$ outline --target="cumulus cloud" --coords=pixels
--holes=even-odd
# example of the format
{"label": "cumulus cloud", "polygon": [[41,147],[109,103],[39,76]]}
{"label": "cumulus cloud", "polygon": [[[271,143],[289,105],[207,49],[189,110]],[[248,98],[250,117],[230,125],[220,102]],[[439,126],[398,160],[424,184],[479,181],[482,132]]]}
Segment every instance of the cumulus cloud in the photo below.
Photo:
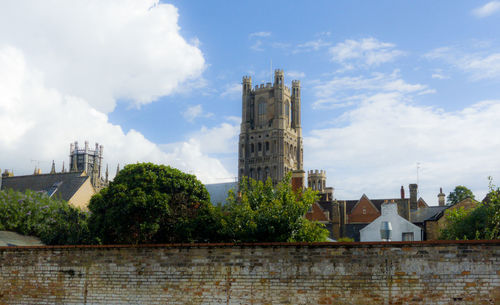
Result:
{"label": "cumulus cloud", "polygon": [[396,49],[394,44],[380,41],[374,38],[364,38],[359,40],[351,40],[349,39],[337,44],[329,49],[332,61],[345,65],[349,67],[353,67],[353,65],[369,67],[376,66],[394,60],[405,53]]}
{"label": "cumulus cloud", "polygon": [[199,105],[192,106],[187,108],[182,114],[185,119],[190,122],[192,122],[197,118],[203,117],[205,118],[212,117],[214,113],[206,113],[204,112],[201,104],[197,104]]}
{"label": "cumulus cloud", "polygon": [[476,8],[472,11],[472,14],[479,18],[482,18],[487,17],[494,14],[498,12],[500,12],[500,1],[491,1],[480,7]]}
{"label": "cumulus cloud", "polygon": [[441,47],[433,50],[424,55],[425,58],[435,60],[441,60],[454,67],[470,75],[471,80],[476,81],[487,79],[500,79],[500,53],[483,53],[485,52],[477,53],[468,53],[452,47]]}
{"label": "cumulus cloud", "polygon": [[305,162],[308,168],[322,168],[327,170],[329,183],[336,188],[337,198],[355,199],[365,193],[372,198],[393,196],[398,197],[399,186],[416,182],[416,163],[420,161],[420,195],[430,204],[437,204],[437,194],[441,186],[449,193],[458,184],[466,185],[476,193],[477,198],[481,199],[487,191],[487,177],[491,175],[498,180],[500,176],[500,161],[497,155],[500,148],[500,138],[493,136],[500,133],[500,124],[496,121],[500,114],[500,100],[480,102],[456,112],[447,112],[438,108],[413,105],[402,92],[388,92],[375,94],[365,98],[359,106],[345,113],[334,121],[335,127],[313,130],[304,138]]}
{"label": "cumulus cloud", "polygon": [[56,88],[62,93],[83,98],[98,110],[107,113],[113,110],[118,99],[128,100],[135,106],[150,103],[160,96],[167,95],[175,91],[181,83],[198,77],[205,68],[203,55],[197,47],[187,42],[179,33],[177,8],[168,4],[159,4],[158,0],[126,0],[122,1],[82,0],[80,1],[61,1],[51,5],[43,1],[4,1],[0,6],[0,45],[11,45],[22,50],[28,65],[35,67],[44,74],[47,86]]}
{"label": "cumulus cloud", "polygon": [[401,78],[399,70],[394,70],[391,74],[379,73],[372,73],[369,77],[361,76],[351,76],[335,77],[329,80],[317,80],[313,82],[313,90],[316,100],[313,104],[313,108],[335,108],[349,106],[353,105],[376,93],[393,92],[418,95],[431,93],[435,92],[426,85],[420,84],[412,84],[408,83]]}
{"label": "cumulus cloud", "polygon": [[188,135],[186,141],[178,143],[173,143],[161,145],[162,150],[169,153],[180,161],[182,166],[188,168],[190,172],[194,173],[204,181],[208,183],[212,183],[229,182],[234,181],[234,172],[236,172],[238,139],[240,118],[228,117],[227,121],[211,128],[203,127],[198,131]]}
{"label": "cumulus cloud", "polygon": [[50,163],[54,159],[60,168],[62,160],[67,162],[70,142],[87,140],[104,144],[104,162],[112,165],[145,161],[167,164],[195,174],[204,182],[213,182],[215,177],[231,176],[222,163],[205,152],[202,147],[188,137],[184,141],[168,147],[155,144],[133,129],[126,132],[119,126],[109,122],[107,114],[113,110],[118,99],[124,99],[137,106],[152,102],[156,97],[173,93],[185,82],[196,83],[205,66],[203,55],[197,47],[187,42],[179,33],[177,22],[178,15],[175,7],[154,1],[125,0],[121,1],[83,1],[59,2],[56,9],[41,1],[3,2],[0,6],[0,131],[0,167],[14,170],[15,174],[28,174],[34,170],[30,160],[36,160],[44,171],[50,170]]}

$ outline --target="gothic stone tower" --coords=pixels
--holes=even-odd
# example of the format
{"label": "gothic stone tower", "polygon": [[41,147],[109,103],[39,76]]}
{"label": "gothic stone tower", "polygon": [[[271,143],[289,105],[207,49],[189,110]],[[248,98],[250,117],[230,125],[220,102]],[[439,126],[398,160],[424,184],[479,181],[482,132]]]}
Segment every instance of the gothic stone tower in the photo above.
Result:
{"label": "gothic stone tower", "polygon": [[275,70],[274,84],[268,83],[252,88],[251,77],[243,76],[242,99],[242,116],[241,131],[239,141],[239,181],[244,176],[264,181],[270,176],[274,184],[279,183],[288,172],[296,170],[303,170],[303,151],[300,109],[300,81],[292,81],[292,90],[284,85],[284,75],[283,70]]}
{"label": "gothic stone tower", "polygon": [[101,166],[103,155],[103,146],[96,143],[95,150],[89,149],[89,145],[88,141],[85,141],[84,149],[79,149],[77,140],[76,142],[70,144],[70,171],[85,171],[87,175],[91,177],[91,183],[96,189],[100,189],[102,187],[101,174]]}

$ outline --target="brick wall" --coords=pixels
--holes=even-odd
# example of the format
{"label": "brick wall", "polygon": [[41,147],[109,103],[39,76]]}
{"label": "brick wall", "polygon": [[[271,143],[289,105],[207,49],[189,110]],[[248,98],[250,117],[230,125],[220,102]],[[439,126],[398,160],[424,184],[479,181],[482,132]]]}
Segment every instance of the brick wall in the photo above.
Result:
{"label": "brick wall", "polygon": [[38,247],[0,248],[0,304],[378,304],[434,304],[498,304],[500,300],[500,240],[489,242],[442,242],[319,244],[271,244],[235,245],[228,244],[210,245],[206,244],[157,246],[116,246]]}
{"label": "brick wall", "polygon": [[352,209],[351,214],[348,215],[348,223],[364,223],[368,224],[377,218],[381,215],[377,209],[366,197],[362,197],[355,207]]}

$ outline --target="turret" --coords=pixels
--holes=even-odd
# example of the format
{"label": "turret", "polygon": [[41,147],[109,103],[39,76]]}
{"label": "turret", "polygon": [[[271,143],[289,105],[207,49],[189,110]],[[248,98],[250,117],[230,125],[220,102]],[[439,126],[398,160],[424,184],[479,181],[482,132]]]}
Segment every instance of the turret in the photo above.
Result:
{"label": "turret", "polygon": [[250,116],[251,109],[249,109],[249,101],[251,96],[252,88],[252,80],[250,76],[245,76],[243,77],[242,90],[242,126],[243,126],[251,119]]}
{"label": "turret", "polygon": [[277,69],[275,70],[274,85],[276,87],[283,87],[284,81],[284,74],[283,70],[279,69]]}
{"label": "turret", "polygon": [[54,159],[52,162],[52,166],[51,169],[50,174],[56,174],[55,165]]}
{"label": "turret", "polygon": [[308,187],[313,189],[312,190],[318,191],[321,193],[325,192],[326,186],[326,171],[322,170],[310,170],[308,173]]}

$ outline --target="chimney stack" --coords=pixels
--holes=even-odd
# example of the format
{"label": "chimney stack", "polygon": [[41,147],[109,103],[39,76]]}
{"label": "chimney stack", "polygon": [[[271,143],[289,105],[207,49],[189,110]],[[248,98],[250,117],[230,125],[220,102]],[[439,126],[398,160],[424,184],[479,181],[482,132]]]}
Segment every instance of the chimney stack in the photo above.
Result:
{"label": "chimney stack", "polygon": [[305,178],[305,171],[301,170],[296,170],[292,172],[292,182],[291,180],[292,186],[292,190],[294,191],[298,191],[302,192],[304,188]]}
{"label": "chimney stack", "polygon": [[440,189],[440,193],[438,195],[438,200],[439,206],[444,206],[445,204],[445,195],[442,190],[442,186]]}
{"label": "chimney stack", "polygon": [[410,210],[417,210],[418,208],[417,197],[418,185],[416,184],[411,184],[409,185],[410,199]]}
{"label": "chimney stack", "polygon": [[405,199],[405,193],[404,188],[405,187],[401,186],[401,190],[400,191],[401,195],[401,199]]}

